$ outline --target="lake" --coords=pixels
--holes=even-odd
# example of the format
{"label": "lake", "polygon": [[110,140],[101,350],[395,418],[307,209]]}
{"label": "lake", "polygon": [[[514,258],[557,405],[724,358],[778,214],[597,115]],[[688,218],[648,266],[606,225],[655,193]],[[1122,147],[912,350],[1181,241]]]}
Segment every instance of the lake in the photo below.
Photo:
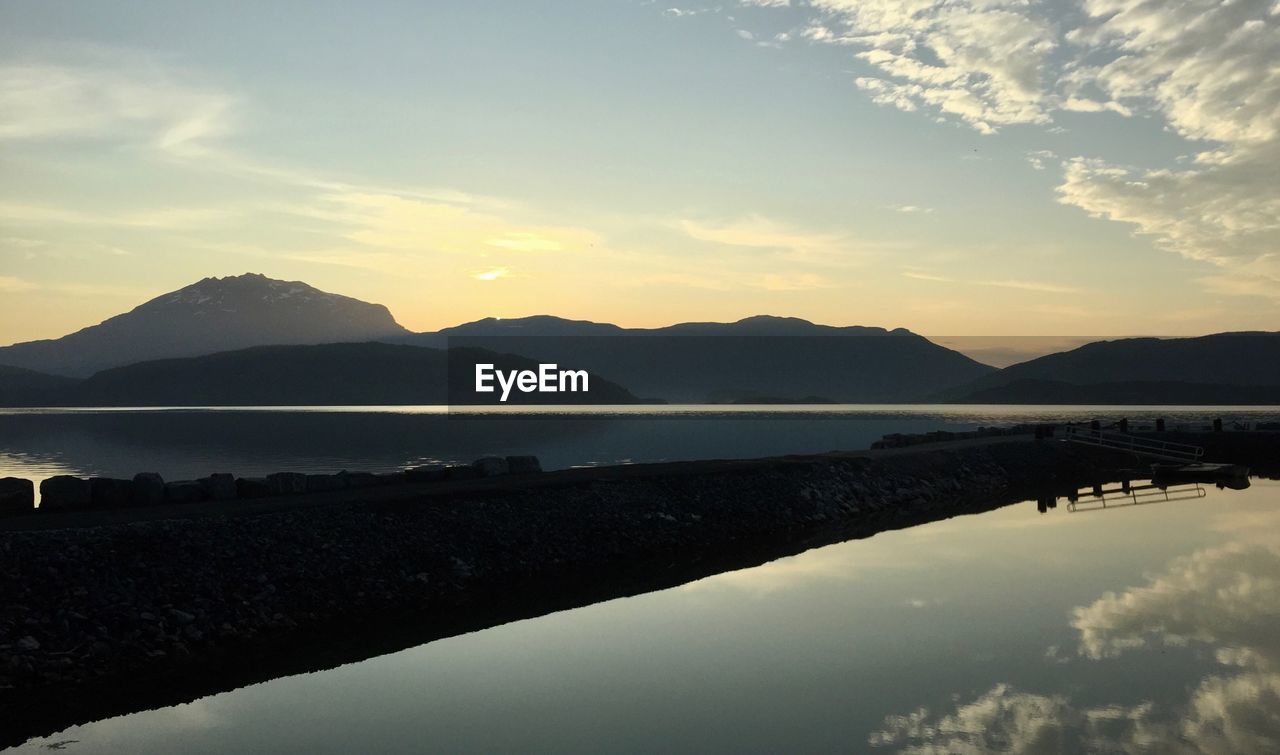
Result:
{"label": "lake", "polygon": [[0,409],[0,475],[41,479],[58,474],[129,477],[140,471],[158,472],[169,480],[198,478],[217,471],[255,477],[278,471],[321,473],[342,470],[384,472],[422,464],[471,461],[485,455],[536,454],[545,468],[716,458],[744,458],[863,449],[887,433],[970,430],[980,426],[1028,422],[1128,418],[1136,422],[1165,416],[1170,424],[1202,424],[1220,416],[1225,421],[1280,420],[1278,407],[1149,407],[869,405],[820,405],[802,406],[650,405],[610,407],[477,407],[462,411],[441,406],[409,407],[180,408],[146,409]]}
{"label": "lake", "polygon": [[510,752],[1113,751],[1264,753],[1280,749],[1280,482],[1256,479],[1246,491],[1192,485],[1140,492],[1137,500],[1113,493],[1103,509],[1086,495],[1074,512],[1065,500],[1041,514],[1033,501],[839,544],[669,589],[504,625],[321,672],[287,677],[173,707],[103,720],[29,742],[15,751],[168,753],[426,751]]}

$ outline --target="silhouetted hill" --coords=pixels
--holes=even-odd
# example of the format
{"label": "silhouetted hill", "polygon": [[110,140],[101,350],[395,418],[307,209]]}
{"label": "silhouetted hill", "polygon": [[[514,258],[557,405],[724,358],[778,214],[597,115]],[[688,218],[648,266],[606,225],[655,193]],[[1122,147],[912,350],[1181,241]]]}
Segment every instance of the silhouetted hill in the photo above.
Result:
{"label": "silhouetted hill", "polygon": [[[1013,365],[951,391],[943,392],[935,398],[960,402],[1041,403],[1093,403],[1107,396],[1130,396],[1119,403],[1272,403],[1257,400],[1275,394],[1267,390],[1280,387],[1280,333],[1226,333],[1190,338],[1138,338],[1096,342],[1078,348]],[[1143,398],[1143,390],[1150,391],[1150,400]]]}
{"label": "silhouetted hill", "polygon": [[970,382],[994,369],[903,329],[824,326],[796,318],[758,316],[731,323],[684,323],[661,328],[643,329],[541,316],[511,320],[486,319],[433,333],[416,334],[400,340],[439,347],[444,344],[472,346],[585,369],[621,383],[639,395],[656,397],[673,402],[734,402],[761,395],[788,402],[814,395],[845,402],[911,402],[945,389]]}
{"label": "silhouetted hill", "polygon": [[80,382],[76,379],[42,373],[21,368],[0,365],[0,406],[40,406],[57,402],[74,386]]}
{"label": "silhouetted hill", "polygon": [[[103,371],[74,386],[65,396],[63,404],[106,406],[360,405],[449,404],[449,386],[473,386],[475,362],[493,363],[501,370],[536,370],[537,364],[525,358],[473,349],[454,349],[451,354],[437,349],[379,343],[345,343],[302,346],[266,346],[188,358],[151,361]],[[589,394],[513,394],[507,403],[635,403],[638,399],[622,387],[592,375]],[[497,403],[496,393],[491,400],[469,401],[473,403]],[[468,399],[454,395],[458,403]]]}
{"label": "silhouetted hill", "polygon": [[198,355],[268,344],[306,344],[379,340],[409,333],[397,324],[385,306],[321,291],[304,283],[273,280],[256,273],[232,277],[208,278],[142,304],[131,311],[57,339],[27,342],[0,348],[0,364],[82,378],[103,369],[147,360]]}

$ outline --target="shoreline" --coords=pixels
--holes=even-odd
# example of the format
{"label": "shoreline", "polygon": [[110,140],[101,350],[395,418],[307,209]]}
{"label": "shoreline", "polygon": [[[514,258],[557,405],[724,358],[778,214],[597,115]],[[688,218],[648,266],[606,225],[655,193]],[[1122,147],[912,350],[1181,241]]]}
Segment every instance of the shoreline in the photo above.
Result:
{"label": "shoreline", "polygon": [[[74,724],[181,702],[286,675],[331,668],[448,636],[614,598],[658,590],[728,570],[745,568],[820,546],[1118,479],[1124,469],[1142,468],[1130,456],[1018,436],[869,451],[737,461],[708,461],[598,468],[267,499],[97,512],[65,512],[5,520],[0,530],[0,673],[0,746],[12,745]],[[1217,436],[1213,451],[1276,460],[1280,433]]]}

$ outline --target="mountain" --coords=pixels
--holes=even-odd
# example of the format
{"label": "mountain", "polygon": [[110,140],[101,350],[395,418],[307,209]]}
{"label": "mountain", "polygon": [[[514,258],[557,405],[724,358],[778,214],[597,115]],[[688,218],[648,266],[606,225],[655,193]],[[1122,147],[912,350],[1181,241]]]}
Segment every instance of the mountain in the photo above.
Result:
{"label": "mountain", "polygon": [[909,402],[990,374],[994,369],[903,329],[825,326],[796,318],[757,316],[731,323],[690,323],[647,329],[540,316],[510,320],[486,319],[435,332],[403,337],[405,342],[436,346],[467,346],[524,355],[537,360],[590,371],[620,383],[638,394],[680,403],[737,402],[766,395],[776,402],[793,402],[812,395],[843,402]]}
{"label": "mountain", "polygon": [[21,368],[0,365],[0,406],[40,406],[55,403],[74,386],[79,383],[77,379],[47,374]]}
{"label": "mountain", "polygon": [[325,292],[301,282],[273,280],[256,273],[237,276],[205,279],[142,304],[131,311],[57,339],[27,342],[0,348],[0,364],[67,376],[84,377],[103,369],[149,360],[200,355],[261,345],[302,344],[379,340],[408,334],[384,306]]}
{"label": "mountain", "polygon": [[[384,343],[345,343],[297,346],[264,346],[195,357],[152,361],[101,371],[64,393],[62,404],[89,406],[161,406],[408,405],[459,403],[497,403],[497,394],[477,400],[472,391],[476,363],[490,363],[502,370],[537,370],[537,364],[525,358],[475,349],[442,350]],[[566,394],[521,394],[513,392],[506,404],[546,403],[623,404],[639,400],[622,387],[590,375],[588,393],[565,399]]]}
{"label": "mountain", "polygon": [[1097,342],[1007,367],[968,384],[939,394],[941,400],[975,403],[1112,403],[1108,397],[1129,397],[1120,403],[1270,403],[1280,387],[1280,333],[1263,332],[1217,334],[1191,338],[1136,338]]}

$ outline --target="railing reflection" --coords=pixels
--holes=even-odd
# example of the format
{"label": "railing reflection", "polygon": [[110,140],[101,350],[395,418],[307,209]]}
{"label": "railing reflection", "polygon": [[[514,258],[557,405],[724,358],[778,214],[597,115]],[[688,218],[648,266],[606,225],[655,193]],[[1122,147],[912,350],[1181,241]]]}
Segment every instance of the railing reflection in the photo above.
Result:
{"label": "railing reflection", "polygon": [[1045,494],[1037,499],[1037,509],[1041,514],[1057,507],[1058,498],[1063,497],[1067,499],[1066,510],[1071,513],[1103,510],[1177,501],[1202,499],[1208,495],[1203,483],[1193,482],[1172,485],[1155,483],[1150,481],[1124,481],[1110,486],[1100,485],[1069,491],[1064,495]]}

